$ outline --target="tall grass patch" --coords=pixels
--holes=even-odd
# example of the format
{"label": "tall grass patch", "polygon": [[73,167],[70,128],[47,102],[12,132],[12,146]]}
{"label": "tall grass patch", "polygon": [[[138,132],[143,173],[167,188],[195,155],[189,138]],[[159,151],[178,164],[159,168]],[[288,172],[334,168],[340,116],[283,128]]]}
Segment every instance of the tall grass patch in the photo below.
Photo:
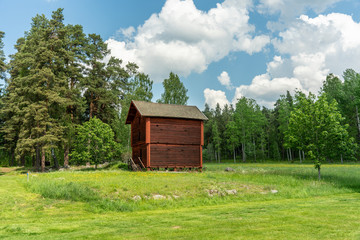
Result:
{"label": "tall grass patch", "polygon": [[90,187],[80,183],[73,182],[51,181],[34,180],[29,183],[24,184],[28,190],[32,192],[37,193],[46,198],[57,199],[76,201],[83,201],[83,202],[99,200],[100,198],[99,194],[92,189]]}

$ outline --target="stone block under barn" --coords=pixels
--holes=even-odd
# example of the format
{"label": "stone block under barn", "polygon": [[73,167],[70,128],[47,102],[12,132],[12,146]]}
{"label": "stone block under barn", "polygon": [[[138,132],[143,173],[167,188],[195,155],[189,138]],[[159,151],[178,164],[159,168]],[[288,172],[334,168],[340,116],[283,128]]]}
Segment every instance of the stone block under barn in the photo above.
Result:
{"label": "stone block under barn", "polygon": [[190,106],[154,103],[139,101],[132,101],[127,115],[126,124],[131,124],[131,136],[132,158],[135,163],[148,169],[157,168],[172,168],[176,169],[181,168],[202,168],[203,125],[203,121],[208,119],[196,106]]}

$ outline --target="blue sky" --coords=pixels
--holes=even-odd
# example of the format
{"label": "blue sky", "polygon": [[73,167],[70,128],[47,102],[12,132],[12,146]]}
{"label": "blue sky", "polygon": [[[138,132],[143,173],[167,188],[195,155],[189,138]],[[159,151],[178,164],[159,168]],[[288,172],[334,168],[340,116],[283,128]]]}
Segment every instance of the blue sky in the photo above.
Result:
{"label": "blue sky", "polygon": [[18,38],[22,36],[30,28],[31,18],[38,14],[44,14],[50,18],[51,12],[60,7],[64,9],[65,23],[83,25],[85,33],[98,33],[108,43],[113,55],[126,61],[135,61],[155,82],[153,88],[154,95],[153,102],[159,98],[163,90],[161,82],[172,71],[178,74],[188,90],[189,99],[188,104],[197,106],[202,110],[206,101],[213,108],[217,102],[221,105],[235,103],[237,98],[244,96],[256,99],[260,105],[271,107],[276,99],[287,90],[292,92],[296,89],[317,93],[328,72],[340,75],[348,67],[360,72],[360,1],[352,0],[224,0],[134,0],[130,1],[48,0],[0,0],[0,31],[5,31],[5,55],[14,53],[13,46]]}

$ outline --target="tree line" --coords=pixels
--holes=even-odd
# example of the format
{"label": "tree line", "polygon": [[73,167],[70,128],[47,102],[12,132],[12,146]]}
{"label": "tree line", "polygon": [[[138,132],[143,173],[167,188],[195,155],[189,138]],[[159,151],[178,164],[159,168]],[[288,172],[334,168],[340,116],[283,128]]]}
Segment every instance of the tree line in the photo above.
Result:
{"label": "tree line", "polygon": [[[63,9],[59,9],[53,12],[50,20],[43,15],[37,15],[32,19],[30,31],[25,32],[24,36],[18,39],[14,47],[16,51],[7,64],[3,49],[4,45],[2,41],[5,33],[0,31],[0,79],[5,80],[5,86],[1,88],[0,103],[0,140],[1,148],[0,153],[1,163],[8,161],[8,165],[30,165],[39,170],[44,170],[46,162],[50,162],[57,168],[61,165],[67,166],[71,163],[81,163],[88,162],[96,164],[113,159],[121,159],[123,154],[130,151],[130,127],[124,123],[131,100],[151,101],[153,96],[152,91],[153,82],[147,74],[140,72],[136,63],[129,63],[125,64],[119,59],[110,56],[110,52],[102,38],[96,34],[85,34],[81,25],[64,25]],[[169,79],[164,80],[164,93],[158,101],[165,103],[176,103],[187,104],[186,90],[176,74],[170,73]],[[174,102],[174,98],[182,100]]]}
{"label": "tree line", "polygon": [[[136,63],[125,63],[111,56],[106,44],[98,34],[85,34],[81,25],[64,25],[63,9],[57,9],[48,20],[43,14],[32,18],[31,28],[15,44],[15,51],[7,64],[3,49],[3,41],[4,33],[0,31],[0,78],[5,80],[5,86],[1,88],[0,101],[0,163],[7,161],[9,165],[29,165],[44,170],[46,162],[50,162],[57,168],[61,165],[92,163],[96,165],[105,161],[124,158],[124,154],[130,152],[130,126],[124,124],[131,100],[151,101],[153,96],[152,91],[153,82],[147,74],[140,72]],[[293,97],[288,91],[277,100],[273,109],[260,107],[255,100],[243,97],[238,100],[235,106],[226,105],[222,108],[218,105],[213,110],[206,104],[203,112],[209,119],[204,125],[204,160],[220,162],[226,159],[243,162],[265,160],[304,161],[313,160],[320,176],[321,162],[354,161],[358,159],[360,136],[360,74],[351,69],[346,69],[343,74],[344,82],[332,73],[328,75],[318,95],[297,91]],[[187,90],[177,75],[171,72],[168,79],[163,80],[164,92],[156,102],[171,104],[186,104],[188,99]]]}
{"label": "tree line", "polygon": [[238,100],[235,106],[226,105],[221,109],[218,103],[215,109],[211,109],[206,104],[204,114],[210,119],[205,124],[204,132],[205,144],[204,158],[210,161],[221,162],[222,159],[231,159],[244,162],[248,161],[271,160],[283,160],[291,162],[297,160],[301,162],[307,159],[313,161],[320,174],[321,163],[325,161],[332,162],[357,161],[359,157],[360,129],[359,105],[360,101],[360,74],[351,69],[346,69],[343,74],[344,82],[333,74],[329,74],[323,84],[318,96],[311,93],[306,94],[298,90],[293,97],[288,91],[277,100],[273,109],[261,108],[255,100],[243,97]]}

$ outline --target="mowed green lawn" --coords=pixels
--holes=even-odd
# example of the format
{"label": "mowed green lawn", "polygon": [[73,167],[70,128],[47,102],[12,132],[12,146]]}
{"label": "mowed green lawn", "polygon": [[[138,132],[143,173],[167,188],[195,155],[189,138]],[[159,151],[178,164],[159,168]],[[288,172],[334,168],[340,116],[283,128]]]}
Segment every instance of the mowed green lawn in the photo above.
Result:
{"label": "mowed green lawn", "polygon": [[[4,173],[10,169],[0,169],[0,238],[9,239],[299,239],[360,239],[360,165],[324,165],[322,169],[323,180],[317,181],[317,171],[310,165],[279,164],[206,164],[206,172],[131,172],[120,170],[74,171],[43,173],[31,173],[28,182],[26,174],[16,170]],[[234,168],[234,172],[224,172],[225,167]]]}

